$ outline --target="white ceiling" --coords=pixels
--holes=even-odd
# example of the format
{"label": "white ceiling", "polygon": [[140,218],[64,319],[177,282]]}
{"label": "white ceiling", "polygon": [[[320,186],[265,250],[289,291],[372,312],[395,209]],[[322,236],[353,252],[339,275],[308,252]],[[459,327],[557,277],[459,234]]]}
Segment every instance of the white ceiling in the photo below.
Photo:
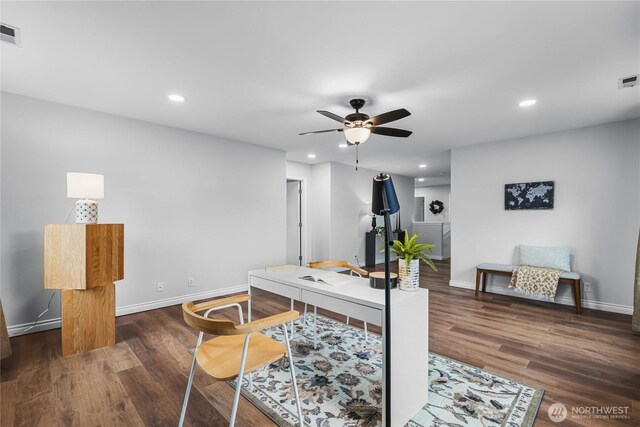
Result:
{"label": "white ceiling", "polygon": [[[356,94],[372,100],[362,111],[372,115],[398,108],[407,108],[413,115],[390,125],[414,131],[408,139],[373,136],[360,149],[360,166],[410,175],[433,177],[449,172],[449,155],[433,156],[455,147],[640,117],[640,88],[617,90],[617,78],[640,72],[640,2],[627,2],[261,2],[1,2],[2,22],[22,28],[22,49],[2,44],[1,83],[5,91],[286,150],[288,159],[308,162],[307,153],[318,154],[313,163],[332,160],[352,165],[355,149],[338,149],[342,133],[298,136],[298,132],[334,128],[337,123],[314,112],[323,108],[341,115],[351,112],[346,101]],[[174,91],[188,97],[183,105],[172,104],[165,97]],[[516,104],[526,98],[536,98],[539,104],[525,111]],[[425,170],[417,168],[422,161],[430,166]]]}

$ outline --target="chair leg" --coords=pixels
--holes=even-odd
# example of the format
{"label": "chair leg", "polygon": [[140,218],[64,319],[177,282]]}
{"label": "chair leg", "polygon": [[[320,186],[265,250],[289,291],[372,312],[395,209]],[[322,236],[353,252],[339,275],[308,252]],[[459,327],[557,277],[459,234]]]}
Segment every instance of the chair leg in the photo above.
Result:
{"label": "chair leg", "polygon": [[350,319],[350,318],[348,315],[346,318],[346,324],[349,325]]}
{"label": "chair leg", "polygon": [[368,341],[368,337],[367,322],[364,322],[364,327],[365,341]]}
{"label": "chair leg", "polygon": [[482,274],[480,270],[477,270],[476,273],[475,293],[476,298],[479,294],[480,283]]}
{"label": "chair leg", "polygon": [[317,306],[314,306],[314,326],[313,324],[314,332],[314,343],[313,341],[314,350],[317,349],[318,336],[317,317]]}
{"label": "chair leg", "polygon": [[289,341],[287,334],[286,328],[283,324],[283,330],[287,351],[290,367],[290,372],[292,381],[292,385],[294,392],[299,421],[299,426],[303,427],[303,417],[302,412],[296,380],[295,374],[294,363]]}
{"label": "chair leg", "polygon": [[[187,409],[190,392],[192,386],[196,365],[196,358],[194,352],[193,358],[192,365],[189,376],[186,390],[182,408],[179,423],[179,427],[182,427],[183,425],[186,414],[186,409]],[[200,332],[195,349],[196,353],[201,344],[204,333]]]}
{"label": "chair leg", "polygon": [[194,356],[190,373],[183,403],[178,427],[182,427],[184,422],[187,407],[190,393],[190,390],[192,386],[194,374],[196,366],[196,360],[195,356]]}
{"label": "chair leg", "polygon": [[[249,339],[251,334],[247,334],[245,338],[242,356],[241,359],[240,369],[237,378],[237,382],[232,410],[229,427],[234,427],[237,413],[237,406],[238,406],[244,372],[244,370],[247,354]],[[283,327],[286,331],[286,326],[283,325]]]}
{"label": "chair leg", "polygon": [[253,386],[252,373],[250,373],[246,376],[248,376],[248,380],[249,388],[250,391],[253,391]]}

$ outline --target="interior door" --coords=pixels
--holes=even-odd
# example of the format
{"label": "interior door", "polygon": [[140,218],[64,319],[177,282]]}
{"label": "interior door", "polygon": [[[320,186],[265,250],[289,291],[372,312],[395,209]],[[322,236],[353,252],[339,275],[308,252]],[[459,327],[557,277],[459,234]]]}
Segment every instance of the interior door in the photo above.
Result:
{"label": "interior door", "polygon": [[425,198],[421,196],[419,197],[415,197],[414,206],[414,218],[413,216],[414,221],[421,222],[425,220]]}
{"label": "interior door", "polygon": [[286,211],[287,215],[286,238],[286,260],[287,264],[296,265],[302,265],[302,248],[301,244],[302,240],[301,196],[301,181],[293,180],[287,180],[287,207]]}

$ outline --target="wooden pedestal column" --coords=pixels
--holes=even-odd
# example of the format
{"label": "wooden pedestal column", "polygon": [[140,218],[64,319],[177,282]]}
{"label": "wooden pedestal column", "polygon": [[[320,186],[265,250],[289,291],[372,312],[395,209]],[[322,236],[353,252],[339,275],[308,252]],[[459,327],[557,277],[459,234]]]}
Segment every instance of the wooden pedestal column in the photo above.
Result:
{"label": "wooden pedestal column", "polygon": [[84,290],[62,290],[62,349],[63,357],[86,351],[115,344],[115,284],[106,285]]}
{"label": "wooden pedestal column", "polygon": [[115,344],[115,286],[113,282],[124,278],[123,251],[124,226],[120,224],[51,224],[45,226],[45,279],[44,288],[49,289],[62,289],[62,352],[64,356]]}

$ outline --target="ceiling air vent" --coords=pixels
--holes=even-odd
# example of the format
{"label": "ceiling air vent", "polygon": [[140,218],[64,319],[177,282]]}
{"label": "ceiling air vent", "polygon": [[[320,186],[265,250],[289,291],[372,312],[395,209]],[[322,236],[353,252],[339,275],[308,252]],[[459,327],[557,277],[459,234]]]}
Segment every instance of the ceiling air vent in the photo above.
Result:
{"label": "ceiling air vent", "polygon": [[6,24],[0,23],[0,37],[1,41],[15,46],[19,47],[21,46],[20,33],[20,29]]}
{"label": "ceiling air vent", "polygon": [[638,85],[640,84],[640,75],[633,75],[628,77],[620,78],[618,81],[618,87],[619,89],[637,86]]}

